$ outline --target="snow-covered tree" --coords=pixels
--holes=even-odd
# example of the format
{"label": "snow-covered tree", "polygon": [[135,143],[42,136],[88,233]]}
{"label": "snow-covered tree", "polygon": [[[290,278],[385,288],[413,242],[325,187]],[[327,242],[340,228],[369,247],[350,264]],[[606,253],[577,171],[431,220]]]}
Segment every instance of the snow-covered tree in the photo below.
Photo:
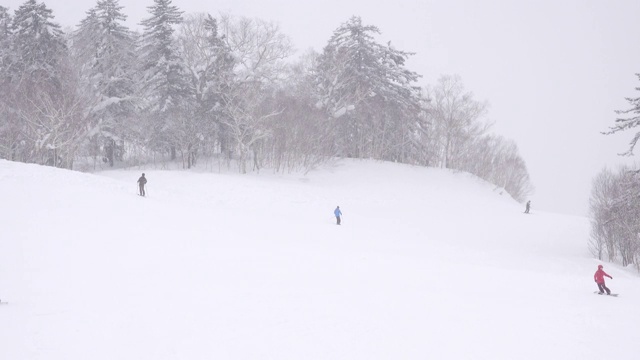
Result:
{"label": "snow-covered tree", "polygon": [[319,54],[310,49],[296,62],[292,63],[285,75],[287,79],[287,85],[280,88],[276,93],[273,100],[281,110],[271,125],[271,136],[264,148],[264,161],[274,168],[284,170],[301,169],[309,170],[329,158],[326,154],[334,154],[332,132],[323,126],[324,113],[314,106],[314,86],[313,79],[310,75]]}
{"label": "snow-covered tree", "polygon": [[287,65],[285,61],[294,51],[290,38],[281,31],[277,23],[243,17],[234,17],[226,14],[221,16],[219,24],[220,32],[225,42],[235,57],[234,71],[238,82],[260,82],[264,84],[275,83],[283,80],[282,76],[286,70]]}
{"label": "snow-covered tree", "polygon": [[57,72],[61,82],[56,91],[43,91],[39,89],[30,93],[21,88],[19,94],[21,101],[18,102],[17,113],[22,126],[22,144],[26,145],[23,150],[23,161],[71,169],[81,148],[86,142],[90,131],[86,109],[89,105],[88,100],[78,89],[80,88],[77,75],[67,63]]}
{"label": "snow-covered tree", "polygon": [[12,18],[8,8],[0,6],[0,69],[4,70],[9,63],[10,50],[11,42],[11,26]]}
{"label": "snow-covered tree", "polygon": [[178,54],[174,33],[174,26],[182,22],[182,12],[168,0],[154,0],[154,5],[147,7],[150,16],[142,21],[143,30],[140,47],[140,66],[141,76],[139,80],[142,85],[143,97],[143,108],[149,115],[148,122],[151,129],[149,145],[156,149],[170,149],[172,160],[176,157],[176,143],[171,137],[173,131],[180,127],[181,113],[188,111],[192,89],[188,81],[188,76],[184,65]]}
{"label": "snow-covered tree", "polygon": [[2,158],[14,160],[13,150],[17,145],[19,138],[18,124],[15,118],[15,114],[12,114],[10,103],[11,86],[8,68],[11,63],[12,54],[11,51],[11,23],[12,19],[8,8],[0,6],[0,158]]}
{"label": "snow-covered tree", "polygon": [[3,109],[10,124],[8,145],[10,150],[9,157],[15,160],[71,168],[74,160],[87,132],[84,97],[77,92],[77,77],[71,69],[66,42],[59,25],[54,22],[53,12],[42,3],[38,3],[34,0],[28,0],[16,10],[11,23],[10,31],[6,31],[6,14],[4,17],[4,35],[9,35],[3,58]]}
{"label": "snow-covered tree", "polygon": [[126,19],[118,0],[99,0],[94,8],[90,9],[72,37],[72,49],[88,91],[92,92],[95,97],[94,104],[91,109],[91,117],[95,120],[94,139],[97,147],[106,161],[113,167],[115,159],[122,160],[124,153],[124,141],[131,131],[129,122],[134,112],[133,99],[134,87],[134,77],[136,61],[134,37],[127,27],[122,24]]}
{"label": "snow-covered tree", "polygon": [[284,85],[284,76],[287,66],[284,60],[291,55],[293,51],[289,38],[282,34],[277,24],[256,19],[238,18],[223,16],[220,22],[220,31],[228,47],[234,56],[234,77],[226,91],[222,93],[223,116],[221,120],[220,135],[222,150],[230,158],[233,153],[239,162],[239,168],[241,172],[247,171],[246,162],[252,157],[254,168],[260,168],[260,151],[272,135],[271,126],[283,109],[273,100],[278,87]]}
{"label": "snow-covered tree", "polygon": [[264,90],[259,83],[239,83],[224,98],[224,115],[222,123],[228,131],[228,135],[235,146],[235,151],[237,155],[238,168],[241,173],[247,173],[247,161],[252,158],[255,171],[261,168],[258,151],[261,142],[266,141],[272,134],[272,122],[281,111],[273,102],[267,101],[264,95]]}
{"label": "snow-covered tree", "polygon": [[0,36],[3,40],[10,33],[11,21],[11,15],[9,11],[9,8],[3,7],[5,6],[0,6]]}
{"label": "snow-covered tree", "polygon": [[179,53],[186,67],[193,92],[193,114],[185,118],[182,134],[180,141],[184,162],[187,168],[194,164],[199,150],[207,144],[211,147],[222,144],[225,140],[220,136],[223,99],[223,94],[228,91],[234,78],[233,69],[236,61],[223,38],[219,33],[217,20],[208,14],[196,14],[187,17],[179,28],[178,41]]}
{"label": "snow-covered tree", "polygon": [[[612,134],[636,128],[640,125],[640,97],[625,98],[631,105],[631,109],[616,111],[616,113],[623,116],[627,115],[630,117],[620,117],[615,120],[615,125],[610,128],[610,131],[604,133],[607,134]],[[633,136],[630,142],[628,150],[621,155],[628,155],[626,156],[632,155],[635,147],[640,139],[640,131]],[[635,75],[640,79],[640,72]],[[640,87],[635,89],[640,91]]]}
{"label": "snow-covered tree", "polygon": [[405,145],[409,143],[415,128],[415,120],[421,110],[421,98],[420,89],[414,85],[420,76],[416,73],[405,68],[405,62],[411,54],[394,48],[390,43],[383,45],[377,43],[374,37],[381,33],[377,27],[370,25],[364,25],[359,17],[353,17],[334,31],[318,60],[315,72],[318,98],[317,106],[323,109],[331,119],[329,125],[335,129],[340,155],[355,157],[372,157],[381,159],[403,161],[405,156]]}
{"label": "snow-covered tree", "polygon": [[615,172],[605,169],[594,179],[592,189],[590,201],[590,213],[592,220],[592,226],[590,247],[593,253],[601,259],[606,254],[608,261],[620,259],[624,266],[633,264],[640,270],[640,197],[637,190],[640,186],[640,174],[628,167],[621,167]]}
{"label": "snow-covered tree", "polygon": [[517,144],[513,140],[508,140],[501,136],[490,134],[472,139],[468,145],[469,150],[468,155],[463,159],[459,159],[456,169],[465,171],[473,174],[503,189],[513,197],[516,201],[525,202],[528,195],[530,195],[533,189],[524,159],[520,156]]}
{"label": "snow-covered tree", "polygon": [[208,14],[196,14],[187,17],[180,28],[178,39],[179,53],[189,71],[191,86],[195,89],[194,94],[200,106],[206,107],[206,112],[219,105],[219,97],[221,93],[233,77],[233,68],[235,60],[223,36],[219,33],[217,20]]}
{"label": "snow-covered tree", "polygon": [[589,246],[593,254],[600,260],[604,260],[606,254],[609,261],[615,260],[616,255],[615,246],[614,215],[615,191],[615,175],[608,169],[603,169],[593,180],[592,184],[591,195],[589,202],[589,213],[591,220],[591,234]]}
{"label": "snow-covered tree", "polygon": [[429,112],[433,126],[432,131],[438,142],[439,166],[445,168],[459,169],[462,163],[473,154],[474,150],[472,146],[474,140],[479,138],[488,130],[489,126],[481,121],[481,117],[486,113],[486,104],[475,100],[472,93],[465,90],[460,77],[445,75],[439,79],[438,83],[430,92],[430,105]]}
{"label": "snow-covered tree", "polygon": [[59,87],[59,65],[67,53],[66,43],[59,25],[53,22],[53,12],[43,3],[38,3],[34,0],[28,0],[16,10],[12,24],[12,54],[14,58],[9,66],[12,77],[16,80],[23,81],[29,81],[39,87],[48,86]]}

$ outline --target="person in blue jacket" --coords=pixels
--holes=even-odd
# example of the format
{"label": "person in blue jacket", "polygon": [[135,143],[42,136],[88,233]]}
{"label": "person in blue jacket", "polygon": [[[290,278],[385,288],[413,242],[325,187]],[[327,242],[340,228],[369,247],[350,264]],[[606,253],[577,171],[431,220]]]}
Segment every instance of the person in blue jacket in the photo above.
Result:
{"label": "person in blue jacket", "polygon": [[334,214],[336,218],[337,224],[337,225],[341,225],[341,217],[342,213],[338,205],[334,211]]}

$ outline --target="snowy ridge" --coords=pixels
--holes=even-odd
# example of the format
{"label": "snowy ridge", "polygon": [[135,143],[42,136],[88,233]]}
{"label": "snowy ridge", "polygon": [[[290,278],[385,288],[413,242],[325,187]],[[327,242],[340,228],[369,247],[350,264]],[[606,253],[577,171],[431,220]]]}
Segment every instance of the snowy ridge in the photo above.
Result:
{"label": "snowy ridge", "polygon": [[[467,174],[386,163],[346,160],[304,175],[252,175],[144,170],[149,180],[147,199],[136,196],[136,181],[142,170],[125,170],[86,174],[45,167],[0,161],[0,193],[3,223],[0,241],[0,299],[10,303],[0,308],[0,359],[93,359],[445,359],[635,359],[637,355],[640,285],[636,272],[605,263],[605,270],[615,278],[606,283],[620,298],[596,296],[592,277],[598,263],[587,253],[588,219],[541,212],[533,206],[531,215],[523,215],[524,206],[495,191],[493,186]],[[339,204],[344,213],[343,225],[337,227],[331,211]]]}

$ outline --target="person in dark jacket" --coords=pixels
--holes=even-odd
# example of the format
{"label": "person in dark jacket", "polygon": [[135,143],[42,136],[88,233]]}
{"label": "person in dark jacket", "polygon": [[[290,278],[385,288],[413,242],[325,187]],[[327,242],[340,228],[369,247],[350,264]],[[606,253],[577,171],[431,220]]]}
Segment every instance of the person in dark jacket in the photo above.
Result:
{"label": "person in dark jacket", "polygon": [[531,200],[527,201],[526,205],[526,209],[525,209],[524,213],[529,213],[530,209],[530,205],[531,201],[529,201]]}
{"label": "person in dark jacket", "polygon": [[598,286],[599,290],[599,294],[603,294],[606,290],[607,295],[611,294],[610,288],[606,287],[604,278],[605,276],[611,278],[609,279],[613,279],[611,276],[606,273],[603,269],[603,265],[598,265],[598,269],[595,273],[594,276],[594,280]]}
{"label": "person in dark jacket", "polygon": [[139,178],[137,182],[139,185],[139,194],[140,196],[144,196],[146,195],[145,190],[145,185],[147,182],[147,180],[144,173],[143,172],[140,178]]}
{"label": "person in dark jacket", "polygon": [[337,224],[337,225],[341,225],[341,217],[342,213],[338,205],[334,211],[334,214],[336,218]]}

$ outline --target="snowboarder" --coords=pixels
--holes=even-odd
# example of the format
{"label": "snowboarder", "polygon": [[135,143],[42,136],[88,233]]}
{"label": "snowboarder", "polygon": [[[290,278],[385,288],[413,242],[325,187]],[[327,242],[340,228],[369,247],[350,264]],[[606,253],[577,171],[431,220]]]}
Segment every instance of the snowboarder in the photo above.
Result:
{"label": "snowboarder", "polygon": [[524,213],[527,213],[528,214],[530,210],[530,205],[531,201],[529,201],[531,200],[527,201],[526,205],[526,209],[525,209]]}
{"label": "snowboarder", "polygon": [[598,265],[598,269],[595,273],[594,276],[594,280],[598,286],[599,290],[599,294],[603,294],[606,290],[607,295],[610,295],[611,293],[610,289],[606,287],[604,278],[605,276],[611,278],[609,279],[613,279],[611,276],[606,273],[603,269],[603,265]]}
{"label": "snowboarder", "polygon": [[142,176],[138,179],[137,183],[139,184],[139,195],[141,196],[145,196],[145,185],[147,182],[147,180],[144,173],[142,173]]}
{"label": "snowboarder", "polygon": [[338,205],[334,211],[334,214],[336,218],[337,224],[337,225],[341,225],[341,217],[342,213]]}

